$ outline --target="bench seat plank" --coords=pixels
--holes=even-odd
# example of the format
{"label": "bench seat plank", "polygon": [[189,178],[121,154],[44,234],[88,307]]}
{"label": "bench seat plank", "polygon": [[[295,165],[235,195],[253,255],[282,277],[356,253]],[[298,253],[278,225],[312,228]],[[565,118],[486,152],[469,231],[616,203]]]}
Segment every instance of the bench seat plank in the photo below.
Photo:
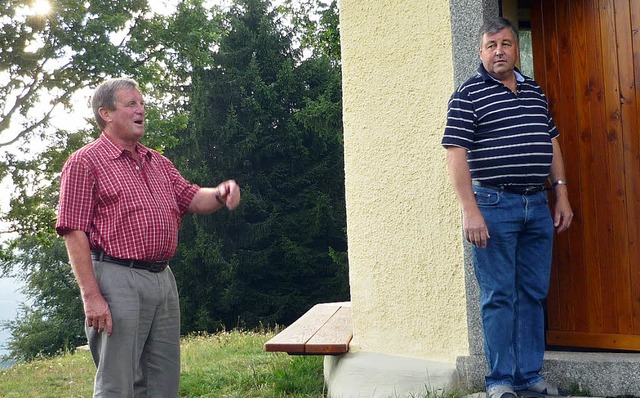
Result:
{"label": "bench seat plank", "polygon": [[324,355],[340,354],[348,352],[349,343],[352,337],[351,307],[340,307],[336,313],[313,335],[305,345],[305,352],[308,354],[326,354]]}
{"label": "bench seat plank", "polygon": [[314,306],[293,323],[264,344],[265,352],[286,352],[290,354],[327,355],[333,355],[347,352],[349,343],[352,337],[351,313],[350,302],[342,302],[338,303],[322,303]]}
{"label": "bench seat plank", "polygon": [[325,324],[330,317],[340,308],[338,307],[326,306],[318,303],[292,324],[279,333],[271,339],[264,345],[265,351],[272,352],[305,353],[305,344],[316,332],[321,325]]}

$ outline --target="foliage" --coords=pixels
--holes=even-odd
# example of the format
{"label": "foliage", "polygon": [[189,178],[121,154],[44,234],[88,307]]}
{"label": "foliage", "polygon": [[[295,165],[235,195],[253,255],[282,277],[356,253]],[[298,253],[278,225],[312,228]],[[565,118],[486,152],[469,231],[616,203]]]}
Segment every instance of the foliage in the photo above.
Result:
{"label": "foliage", "polygon": [[49,245],[36,244],[37,236],[25,236],[13,252],[13,257],[9,260],[29,275],[25,293],[35,305],[31,307],[23,305],[19,319],[3,322],[12,332],[12,338],[7,347],[13,354],[13,359],[31,360],[40,356],[47,356],[74,349],[86,341],[83,331],[83,309],[76,282],[67,261],[59,260],[65,258],[65,248],[60,239]]}
{"label": "foliage", "polygon": [[323,55],[302,58],[302,51],[293,47],[292,34],[281,23],[266,1],[259,0],[239,0],[225,17],[227,30],[221,37],[213,68],[196,70],[193,81],[192,112],[188,132],[169,153],[185,177],[203,185],[211,185],[232,177],[242,186],[242,205],[234,212],[219,212],[212,216],[192,216],[184,218],[174,271],[181,294],[183,331],[205,330],[210,331],[237,326],[255,327],[260,324],[289,324],[317,302],[347,300],[349,295],[346,259],[338,254],[346,252],[343,155],[342,149],[341,90],[341,70]]}
{"label": "foliage", "polygon": [[55,235],[54,227],[56,218],[55,209],[58,198],[58,189],[56,177],[69,154],[87,141],[88,132],[81,131],[67,136],[60,134],[57,138],[66,144],[54,150],[47,151],[35,159],[22,161],[12,158],[9,166],[14,182],[21,188],[10,200],[11,208],[3,219],[10,223],[12,232],[19,237],[5,241],[0,256],[0,274],[16,276],[25,283],[25,294],[29,299],[30,305],[24,304],[16,320],[2,322],[0,326],[11,331],[12,337],[7,346],[13,358],[29,360],[44,355],[51,355],[64,350],[71,350],[84,342],[82,305],[78,289],[67,261],[67,256],[62,240]]}
{"label": "foliage", "polygon": [[[10,196],[10,210],[2,215],[0,236],[5,236],[0,248],[0,276],[14,276],[27,283],[27,296],[33,299],[16,320],[1,325],[11,331],[13,338],[9,345],[14,357],[30,358],[76,347],[83,332],[81,304],[75,283],[56,285],[58,279],[67,281],[71,272],[62,242],[54,231],[58,196],[58,177],[64,163],[71,153],[98,136],[101,132],[89,126],[79,131],[56,130],[47,123],[53,105],[71,107],[70,97],[81,88],[95,85],[109,76],[131,76],[141,84],[146,100],[146,134],[142,143],[162,151],[175,144],[177,135],[186,128],[188,117],[189,78],[193,67],[206,67],[211,61],[211,44],[217,37],[219,29],[218,8],[205,9],[201,0],[180,1],[175,13],[165,16],[150,13],[146,0],[90,1],[65,0],[51,1],[52,11],[46,17],[26,16],[27,1],[11,0],[0,5],[0,81],[7,82],[0,90],[6,99],[20,92],[18,99],[6,101],[0,108],[0,138],[4,139],[15,116],[22,117],[25,124],[16,139],[36,141],[42,149],[39,153],[27,155],[29,146],[24,145],[3,154],[5,162],[0,162],[0,177],[10,177],[14,191]],[[32,113],[42,108],[43,97],[52,97],[51,107],[38,116]]]}
{"label": "foliage", "polygon": [[324,56],[330,59],[336,65],[340,63],[341,57],[341,50],[339,36],[339,20],[337,0],[333,0],[328,4],[321,0],[286,0],[280,8],[282,13],[289,16],[292,22],[292,27],[300,41],[302,48],[310,50],[314,56]]}
{"label": "foliage", "polygon": [[[200,0],[181,1],[175,13],[168,16],[148,15],[146,0],[131,1],[114,13],[119,2],[90,1],[55,0],[52,22],[42,22],[40,34],[48,37],[37,62],[59,65],[51,72],[82,83],[54,86],[40,85],[36,91],[62,95],[60,90],[91,86],[108,75],[131,76],[142,83],[147,104],[145,144],[168,153],[185,176],[202,185],[214,184],[229,177],[237,178],[243,189],[242,205],[238,211],[185,217],[175,269],[179,285],[185,331],[230,329],[238,324],[288,323],[319,301],[348,299],[341,119],[341,84],[339,60],[319,50],[306,59],[294,44],[302,28],[284,28],[277,13],[265,3],[256,0],[241,1],[226,15],[216,8],[205,9]],[[33,157],[6,153],[6,162],[0,162],[0,172],[9,174],[15,185],[10,211],[2,216],[12,237],[0,246],[0,276],[15,276],[27,283],[29,302],[16,320],[3,325],[14,335],[9,347],[14,358],[29,359],[76,348],[83,338],[82,306],[61,239],[54,234],[59,173],[68,155],[99,135],[98,129],[88,127],[79,131],[55,130],[43,124],[41,132],[47,148]],[[3,47],[0,51],[0,73],[16,73],[16,83],[28,80],[29,72],[19,59],[10,60]],[[27,33],[26,22],[18,19],[0,28],[0,41],[11,43],[14,52],[24,51],[16,37],[7,34],[10,25]],[[0,21],[5,21],[22,2],[14,0],[0,6]],[[103,45],[106,61],[101,65],[85,54],[99,52]],[[117,30],[123,39],[115,44],[102,40]],[[66,43],[47,59],[45,46]],[[37,102],[35,95],[19,111],[26,115]],[[78,61],[70,64],[55,61],[54,56]],[[320,22],[313,31],[324,30]]]}
{"label": "foliage", "polygon": [[217,23],[212,13],[207,11],[199,0],[181,1],[175,14],[167,17],[151,13],[147,0],[50,0],[51,9],[48,13],[38,14],[31,8],[32,0],[5,0],[0,7],[0,96],[6,100],[0,108],[0,147],[31,138],[38,133],[40,138],[47,138],[51,130],[47,128],[54,109],[61,106],[71,110],[73,94],[87,87],[94,87],[107,76],[134,76],[141,84],[154,83],[149,87],[155,91],[172,116],[181,110],[187,96],[188,78],[193,66],[202,67],[209,63],[210,44],[217,36]]}
{"label": "foliage", "polygon": [[[194,67],[203,68],[211,64],[211,46],[219,34],[218,8],[204,8],[201,0],[180,1],[174,14],[166,16],[151,13],[146,0],[93,1],[89,3],[80,0],[50,1],[53,10],[47,15],[26,15],[30,1],[11,0],[0,6],[0,78],[8,83],[0,87],[0,95],[7,100],[0,108],[0,139],[13,134],[17,117],[24,123],[19,132],[0,143],[0,147],[21,139],[39,142],[42,152],[26,156],[31,145],[23,145],[1,155],[5,161],[0,164],[0,180],[8,174],[15,189],[11,210],[2,220],[11,226],[0,233],[24,233],[28,227],[42,237],[53,234],[52,223],[57,194],[55,180],[69,154],[98,135],[99,131],[89,125],[81,131],[58,130],[47,125],[54,107],[63,106],[71,110],[73,94],[84,87],[94,87],[106,77],[131,76],[142,85],[147,105],[146,120],[147,132],[142,143],[161,151],[175,144],[177,135],[187,127],[190,74]],[[52,96],[48,108],[41,102]],[[41,114],[33,114],[44,108]]]}
{"label": "foliage", "polygon": [[[253,332],[233,331],[209,335],[194,335],[181,339],[181,374],[180,397],[209,397],[312,398],[323,398],[322,356],[293,356],[263,352],[262,345],[273,336],[273,332]],[[88,396],[92,395],[95,368],[88,351],[80,350],[73,353],[68,352],[49,359],[40,359],[27,363],[22,362],[0,372],[0,397],[54,397],[58,398]]]}

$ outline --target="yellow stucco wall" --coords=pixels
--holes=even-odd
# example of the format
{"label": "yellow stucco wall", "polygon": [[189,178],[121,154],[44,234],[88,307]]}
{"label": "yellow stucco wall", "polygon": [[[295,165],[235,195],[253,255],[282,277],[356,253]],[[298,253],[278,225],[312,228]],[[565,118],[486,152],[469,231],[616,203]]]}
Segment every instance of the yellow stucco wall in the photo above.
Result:
{"label": "yellow stucco wall", "polygon": [[449,0],[340,0],[344,106],[346,191],[350,274],[354,336],[350,350],[454,362],[457,356],[468,354],[465,289],[459,208],[449,182],[445,161],[445,152],[440,145],[445,122],[447,102],[454,88],[449,10]]}

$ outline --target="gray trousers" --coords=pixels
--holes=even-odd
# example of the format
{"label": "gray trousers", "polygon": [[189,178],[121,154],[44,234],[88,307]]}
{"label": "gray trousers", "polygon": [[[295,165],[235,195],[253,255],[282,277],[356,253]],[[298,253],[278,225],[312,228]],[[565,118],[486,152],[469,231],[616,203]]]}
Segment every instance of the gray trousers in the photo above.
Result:
{"label": "gray trousers", "polygon": [[180,320],[179,301],[175,279],[169,267],[159,273],[154,273],[144,270],[135,269],[107,262],[93,261],[93,268],[102,293],[109,305],[113,322],[112,336],[107,336],[106,332],[98,333],[92,328],[85,327],[90,349],[97,369],[94,386],[94,397],[135,397],[172,398],[178,396],[180,369]]}

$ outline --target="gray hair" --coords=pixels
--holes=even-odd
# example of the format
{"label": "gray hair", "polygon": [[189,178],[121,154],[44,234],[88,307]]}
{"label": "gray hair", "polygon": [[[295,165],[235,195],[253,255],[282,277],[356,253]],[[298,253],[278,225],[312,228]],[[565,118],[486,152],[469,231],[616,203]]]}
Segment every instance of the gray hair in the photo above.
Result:
{"label": "gray hair", "polygon": [[491,18],[486,20],[480,29],[478,37],[479,48],[483,47],[482,46],[482,42],[484,34],[492,35],[499,32],[505,28],[509,28],[512,32],[517,44],[519,41],[519,33],[517,27],[512,24],[508,19],[501,17],[497,17],[495,18]]}
{"label": "gray hair", "polygon": [[140,91],[138,83],[134,79],[120,78],[110,79],[104,82],[97,87],[92,97],[91,102],[92,109],[97,123],[101,130],[105,127],[106,123],[99,114],[99,109],[103,107],[110,110],[115,110],[116,108],[117,92],[121,89],[136,89]]}

